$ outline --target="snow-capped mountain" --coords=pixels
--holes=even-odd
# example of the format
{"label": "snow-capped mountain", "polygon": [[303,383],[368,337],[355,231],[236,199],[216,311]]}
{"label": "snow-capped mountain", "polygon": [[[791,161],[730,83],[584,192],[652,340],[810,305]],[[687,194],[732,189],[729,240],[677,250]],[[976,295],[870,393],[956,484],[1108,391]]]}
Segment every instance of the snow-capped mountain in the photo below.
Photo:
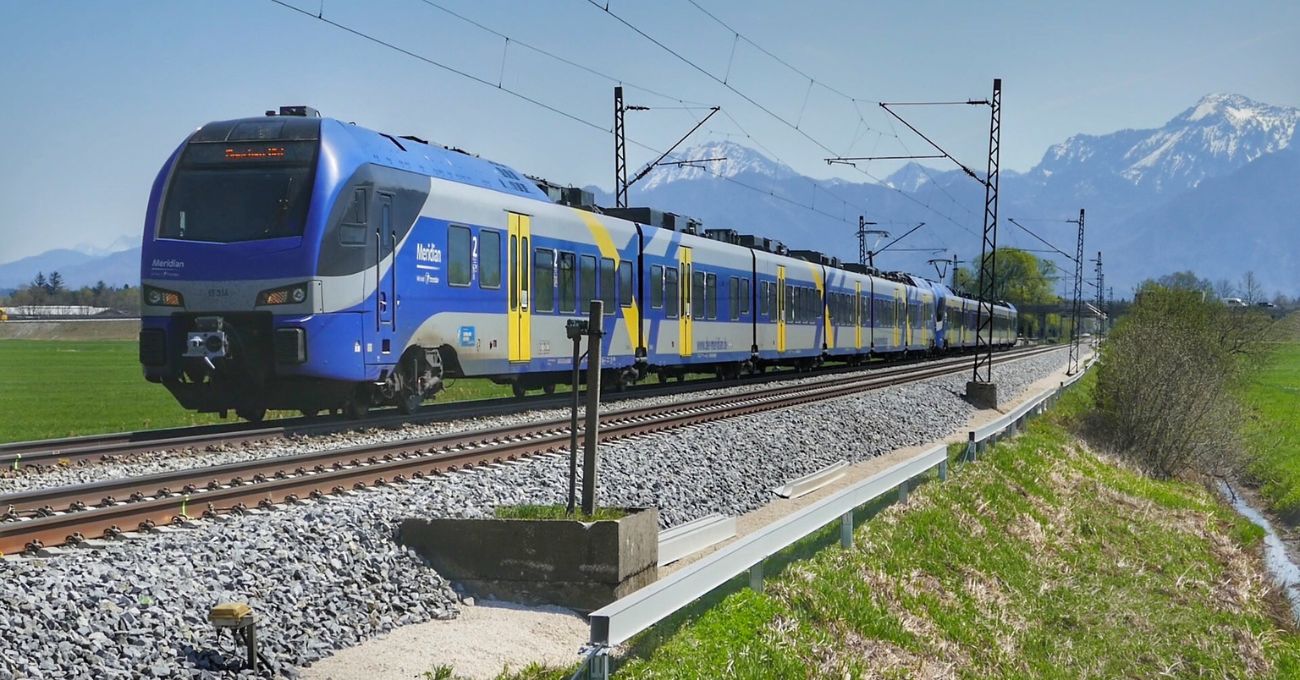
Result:
{"label": "snow-capped mountain", "polygon": [[1160,128],[1151,130],[1125,130],[1105,135],[1077,135],[1049,149],[1031,176],[1045,184],[1082,179],[1080,175],[1110,174],[1141,189],[1161,193],[1179,192],[1196,187],[1206,178],[1227,175],[1263,155],[1288,148],[1294,141],[1300,109],[1262,104],[1241,95],[1216,93],[1208,95]]}
{"label": "snow-capped mountain", "polygon": [[[730,141],[720,141],[690,147],[671,156],[664,162],[696,161],[695,163],[672,166],[666,165],[655,169],[638,184],[641,191],[649,191],[675,182],[696,180],[708,177],[735,177],[746,174],[758,175],[771,181],[782,181],[799,175],[789,166],[769,158],[761,152]],[[637,168],[629,173],[633,177],[642,168]]]}
{"label": "snow-capped mountain", "polygon": [[931,181],[931,175],[935,174],[935,170],[928,170],[913,161],[908,163],[884,179],[886,185],[905,192],[916,192],[926,183]]}

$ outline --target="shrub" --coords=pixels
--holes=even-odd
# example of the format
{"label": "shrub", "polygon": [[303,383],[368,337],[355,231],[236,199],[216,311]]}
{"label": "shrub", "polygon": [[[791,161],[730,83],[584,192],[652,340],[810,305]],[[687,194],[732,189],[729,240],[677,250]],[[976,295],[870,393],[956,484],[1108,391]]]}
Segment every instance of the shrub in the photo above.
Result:
{"label": "shrub", "polygon": [[1267,316],[1248,309],[1231,309],[1215,301],[1206,301],[1201,293],[1149,285],[1140,292],[1129,314],[1118,323],[1103,348],[1096,392],[1097,408],[1108,441],[1115,449],[1153,476],[1172,477],[1191,472],[1219,477],[1239,472],[1245,460],[1240,434],[1243,410],[1233,390],[1259,351],[1272,322]]}

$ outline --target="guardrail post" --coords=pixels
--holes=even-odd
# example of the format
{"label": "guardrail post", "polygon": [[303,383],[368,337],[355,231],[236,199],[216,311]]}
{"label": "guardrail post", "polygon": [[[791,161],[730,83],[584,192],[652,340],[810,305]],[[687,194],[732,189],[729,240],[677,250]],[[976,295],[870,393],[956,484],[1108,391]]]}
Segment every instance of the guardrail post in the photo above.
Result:
{"label": "guardrail post", "polygon": [[764,576],[764,562],[761,560],[750,567],[750,588],[757,593],[762,593],[764,586],[763,580]]}
{"label": "guardrail post", "polygon": [[966,454],[966,458],[970,463],[978,459],[978,448],[975,439],[975,432],[971,430],[968,434],[968,442]]}
{"label": "guardrail post", "polygon": [[938,473],[940,481],[947,481],[949,472],[948,469],[948,462],[946,459],[938,464]]}
{"label": "guardrail post", "polygon": [[908,496],[910,480],[905,480],[898,485],[898,502],[902,503],[906,502]]}
{"label": "guardrail post", "polygon": [[853,511],[851,510],[841,516],[841,547],[847,549],[853,546]]}
{"label": "guardrail post", "polygon": [[598,652],[591,658],[590,672],[589,677],[593,680],[609,680],[610,676],[609,658],[606,653]]}

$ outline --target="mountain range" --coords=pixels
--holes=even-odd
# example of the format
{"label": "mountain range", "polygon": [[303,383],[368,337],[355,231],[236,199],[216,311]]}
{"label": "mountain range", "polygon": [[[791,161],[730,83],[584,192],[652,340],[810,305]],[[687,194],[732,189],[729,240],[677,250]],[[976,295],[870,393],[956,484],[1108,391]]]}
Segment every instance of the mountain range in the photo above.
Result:
{"label": "mountain range", "polygon": [[[1089,260],[1102,250],[1107,283],[1123,298],[1142,280],[1189,268],[1203,278],[1237,280],[1252,269],[1269,293],[1300,294],[1300,151],[1295,146],[1300,109],[1264,104],[1236,94],[1210,94],[1157,128],[1123,130],[1101,135],[1078,134],[1052,146],[1030,171],[1000,173],[999,244],[1046,250],[1045,246],[1010,222],[1011,217],[1061,249],[1073,253],[1076,227],[1064,221],[1087,209],[1085,252]],[[848,260],[857,259],[857,218],[860,213],[896,238],[921,221],[927,225],[876,258],[877,267],[934,274],[926,260],[956,254],[965,261],[977,259],[985,188],[960,169],[938,169],[911,163],[882,178],[864,166],[862,181],[812,180],[765,152],[725,140],[689,147],[674,157],[697,163],[657,168],[632,188],[630,204],[654,207],[701,219],[706,228],[730,228],[781,240],[792,248],[814,249]],[[57,249],[0,266],[0,288],[23,285],[39,271],[59,270],[72,287],[103,280],[111,284],[137,283],[139,248],[103,254]],[[600,205],[613,205],[612,192],[588,186]],[[1044,253],[1069,268],[1073,265],[1058,255]],[[1091,281],[1092,265],[1084,267]]]}

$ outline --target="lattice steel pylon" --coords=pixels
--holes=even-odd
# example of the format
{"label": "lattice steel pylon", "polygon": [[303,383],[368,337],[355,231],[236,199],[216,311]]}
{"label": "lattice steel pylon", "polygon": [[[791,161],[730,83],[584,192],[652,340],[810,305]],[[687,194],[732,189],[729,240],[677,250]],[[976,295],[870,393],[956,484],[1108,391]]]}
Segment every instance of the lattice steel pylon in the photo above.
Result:
{"label": "lattice steel pylon", "polygon": [[1105,298],[1104,278],[1102,262],[1102,251],[1098,251],[1095,263],[1097,298],[1097,310],[1100,315],[1097,334],[1099,337],[1105,334],[1107,320],[1104,315],[1105,305],[1104,306]]}
{"label": "lattice steel pylon", "polygon": [[991,383],[993,340],[993,321],[992,310],[995,294],[998,200],[998,182],[1000,151],[1001,78],[996,78],[993,83],[993,93],[990,102],[991,114],[988,161],[984,182],[986,191],[983,235],[978,283],[977,330],[975,358],[973,372],[973,383]]}
{"label": "lattice steel pylon", "polygon": [[1078,230],[1075,264],[1072,315],[1071,338],[1067,374],[1072,375],[1078,372],[1080,355],[1079,346],[1081,333],[1080,324],[1081,319],[1083,272],[1083,256],[1085,225],[1085,210],[1081,208],[1077,222]]}
{"label": "lattice steel pylon", "polygon": [[626,163],[624,133],[624,111],[623,90],[622,86],[615,86],[614,91],[614,127],[615,149],[615,174],[616,208],[626,208],[628,203],[628,186],[626,178]]}

